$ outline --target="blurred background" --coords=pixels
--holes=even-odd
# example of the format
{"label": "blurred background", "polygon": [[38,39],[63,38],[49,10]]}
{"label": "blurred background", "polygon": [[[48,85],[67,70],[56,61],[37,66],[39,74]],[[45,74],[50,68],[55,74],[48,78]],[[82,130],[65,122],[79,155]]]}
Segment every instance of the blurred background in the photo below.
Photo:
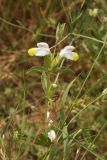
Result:
{"label": "blurred background", "polygon": [[[91,101],[95,99],[102,94],[103,90],[107,87],[107,45],[101,50],[107,35],[107,1],[105,0],[49,0],[16,0],[18,1],[10,0],[0,0],[0,131],[7,135],[7,139],[11,140],[10,134],[14,134],[18,130],[19,133],[25,135],[28,130],[32,130],[32,135],[35,136],[35,131],[39,132],[43,126],[44,101],[43,92],[41,85],[41,78],[40,74],[35,72],[27,73],[27,70],[34,66],[40,66],[44,63],[42,58],[30,57],[27,54],[27,50],[32,47],[36,47],[37,42],[46,42],[51,47],[57,44],[56,37],[56,31],[57,25],[65,23],[65,29],[62,37],[63,41],[57,46],[56,50],[60,49],[66,45],[73,44],[80,56],[80,58],[78,62],[65,61],[64,65],[71,68],[73,72],[62,74],[59,81],[63,84],[58,89],[58,95],[63,91],[65,86],[80,73],[78,81],[70,91],[67,103],[67,107],[70,104],[79,92],[85,80],[86,81],[78,97],[78,104],[71,114],[71,117]],[[69,128],[72,131],[79,127],[90,128],[90,131],[84,132],[83,137],[89,137],[98,134],[100,130],[101,133],[96,142],[96,147],[94,146],[95,151],[101,154],[105,160],[107,159],[107,124],[105,125],[107,118],[107,97],[103,97],[103,98],[92,104],[92,106],[83,113]],[[36,153],[37,149],[30,147],[24,153],[23,157],[26,159],[35,159],[38,157]],[[17,114],[12,122],[6,130],[5,128],[9,118],[17,109]],[[99,158],[95,158],[90,152],[86,157],[86,160],[99,160]],[[7,154],[9,157],[16,155],[15,142],[12,146],[14,150],[13,155]],[[76,150],[74,149],[71,155],[71,160],[72,160]],[[84,143],[90,144],[91,139],[87,139]],[[6,147],[9,148],[10,143],[6,143]],[[92,68],[91,74],[86,78]],[[95,62],[97,55],[98,57],[97,61]],[[24,139],[21,136],[21,141]],[[103,129],[100,128],[104,125]],[[41,128],[37,128],[41,126]]]}

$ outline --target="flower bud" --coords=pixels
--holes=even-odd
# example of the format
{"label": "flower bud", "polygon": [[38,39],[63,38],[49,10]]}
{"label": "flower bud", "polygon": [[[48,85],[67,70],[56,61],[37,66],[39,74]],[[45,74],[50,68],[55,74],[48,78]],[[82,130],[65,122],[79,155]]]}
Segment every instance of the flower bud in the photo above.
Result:
{"label": "flower bud", "polygon": [[56,138],[56,134],[54,130],[52,130],[48,132],[48,138],[52,141],[50,142],[54,142]]}
{"label": "flower bud", "polygon": [[53,88],[56,88],[57,86],[56,82],[55,84],[54,82],[52,85]]}

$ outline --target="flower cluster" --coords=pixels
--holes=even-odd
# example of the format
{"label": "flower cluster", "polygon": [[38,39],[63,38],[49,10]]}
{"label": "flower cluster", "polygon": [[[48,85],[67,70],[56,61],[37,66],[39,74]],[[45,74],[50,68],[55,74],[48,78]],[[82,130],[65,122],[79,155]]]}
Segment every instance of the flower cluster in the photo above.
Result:
{"label": "flower cluster", "polygon": [[[51,52],[48,44],[44,42],[39,42],[41,43],[37,43],[37,47],[36,48],[32,48],[28,50],[28,54],[31,56],[41,56],[39,57],[45,56],[51,54]],[[63,58],[66,58],[70,60],[77,61],[79,59],[79,55],[75,52],[73,52],[75,48],[74,46],[68,45],[70,46],[66,46],[62,49],[61,50],[59,53],[59,56]]]}

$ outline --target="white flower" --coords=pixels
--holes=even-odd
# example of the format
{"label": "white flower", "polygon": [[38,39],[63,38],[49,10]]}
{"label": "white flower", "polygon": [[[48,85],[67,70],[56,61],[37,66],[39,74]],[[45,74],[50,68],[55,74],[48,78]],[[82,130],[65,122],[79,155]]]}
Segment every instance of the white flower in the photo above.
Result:
{"label": "white flower", "polygon": [[49,54],[50,54],[50,50],[48,44],[44,42],[39,42],[41,43],[37,43],[37,47],[36,48],[32,48],[28,50],[28,54],[31,56],[35,56],[33,55],[38,56],[45,56]]}
{"label": "white flower", "polygon": [[54,141],[56,138],[56,134],[54,130],[52,130],[48,132],[48,138],[52,141],[50,142],[54,142]]}
{"label": "white flower", "polygon": [[77,61],[79,59],[79,55],[75,52],[72,51],[76,48],[73,46],[67,46],[65,47],[61,50],[60,55],[61,56],[68,59],[75,61]]}

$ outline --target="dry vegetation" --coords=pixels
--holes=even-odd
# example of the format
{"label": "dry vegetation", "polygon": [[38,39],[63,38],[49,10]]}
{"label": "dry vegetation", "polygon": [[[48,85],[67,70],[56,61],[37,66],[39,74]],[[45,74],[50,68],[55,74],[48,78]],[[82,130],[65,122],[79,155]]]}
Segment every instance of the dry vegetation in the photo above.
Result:
{"label": "dry vegetation", "polygon": [[[73,43],[73,44],[80,55],[80,59],[77,63],[68,61],[65,61],[65,66],[70,67],[73,71],[61,75],[60,80],[61,86],[58,86],[57,99],[60,99],[62,93],[69,82],[75,77],[80,74],[78,81],[73,85],[71,91],[70,89],[65,109],[65,112],[68,116],[70,106],[74,103],[75,105],[68,117],[67,122],[81,110],[90,103],[90,107],[80,114],[68,127],[69,132],[73,133],[82,128],[83,130],[77,137],[77,138],[73,143],[71,147],[71,151],[67,158],[70,160],[82,160],[81,157],[86,153],[84,160],[107,160],[107,141],[106,143],[107,135],[107,98],[106,96],[98,98],[106,87],[107,89],[107,45],[105,44],[100,55],[100,51],[104,42],[107,31],[107,13],[106,8],[107,4],[106,0],[88,0],[74,0],[76,1],[68,0],[23,0],[0,0],[0,133],[0,146],[1,144],[0,152],[1,160],[37,160],[42,160],[43,146],[51,145],[47,141],[47,144],[36,141],[36,139],[44,129],[44,119],[45,105],[44,94],[41,85],[41,77],[39,73],[31,72],[27,74],[27,70],[34,66],[41,66],[44,61],[40,58],[30,58],[27,54],[28,48],[36,46],[36,43],[42,41],[46,42],[52,47],[56,42],[56,28],[58,23],[66,23],[66,27],[63,36],[64,40],[57,46],[57,50],[67,44]],[[89,9],[93,9],[95,8],[99,10],[96,16],[89,15]],[[56,159],[61,160],[60,153],[62,150],[62,145],[59,145],[59,148]],[[78,94],[78,98],[75,102],[75,98]],[[72,34],[66,38],[65,38],[70,33]],[[2,139],[2,135],[4,135],[4,140]],[[58,105],[56,100],[55,105]]]}

